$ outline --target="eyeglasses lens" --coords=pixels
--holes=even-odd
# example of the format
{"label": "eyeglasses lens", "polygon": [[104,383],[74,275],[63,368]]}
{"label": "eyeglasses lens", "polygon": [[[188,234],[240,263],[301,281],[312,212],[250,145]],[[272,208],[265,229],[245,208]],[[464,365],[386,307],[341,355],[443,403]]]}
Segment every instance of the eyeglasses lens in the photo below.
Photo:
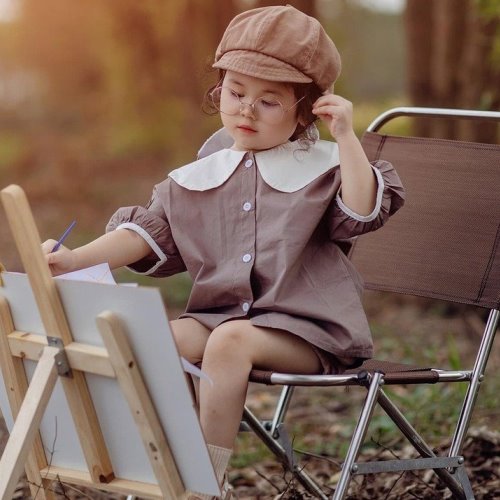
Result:
{"label": "eyeglasses lens", "polygon": [[252,103],[242,101],[240,97],[233,89],[224,86],[220,86],[213,90],[211,94],[212,102],[221,113],[232,116],[239,114],[245,107],[249,107],[256,118],[260,119],[264,122],[271,124],[278,124],[283,118],[284,114],[284,108],[280,101],[273,99],[261,97],[256,100]]}

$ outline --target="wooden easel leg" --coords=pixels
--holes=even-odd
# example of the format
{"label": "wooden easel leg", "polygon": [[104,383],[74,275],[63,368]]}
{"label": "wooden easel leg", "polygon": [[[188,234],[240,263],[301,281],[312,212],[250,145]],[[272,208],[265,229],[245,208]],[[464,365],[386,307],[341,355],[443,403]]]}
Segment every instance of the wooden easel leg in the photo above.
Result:
{"label": "wooden easel leg", "polygon": [[0,461],[0,500],[7,500],[11,499],[33,442],[38,434],[39,426],[58,377],[55,356],[59,353],[59,349],[52,347],[45,347],[17,417],[5,449]]}
{"label": "wooden easel leg", "polygon": [[161,425],[146,387],[126,335],[118,318],[112,312],[103,312],[97,318],[97,324],[122,391],[127,401],[140,433],[149,459],[164,498],[182,499],[187,496],[173,456],[167,441],[163,433]]}
{"label": "wooden easel leg", "polygon": [[[64,345],[70,344],[73,340],[55,282],[52,277],[41,248],[40,238],[26,195],[19,186],[12,185],[0,191],[0,195],[15,242],[30,282],[45,330],[52,336],[61,338]],[[115,478],[108,452],[86,381],[84,373],[74,369],[72,378],[61,377],[61,384],[66,396],[89,472],[96,483],[106,483]]]}
{"label": "wooden easel leg", "polygon": [[[0,297],[0,366],[8,395],[13,418],[16,419],[28,389],[28,380],[25,371],[22,358],[13,357],[11,354],[8,341],[8,335],[14,331],[14,327],[9,306],[4,297]],[[36,435],[31,451],[28,456],[25,466],[26,473],[32,497],[36,496],[37,500],[54,500],[55,496],[49,488],[52,481],[48,479],[43,479],[39,470],[45,469],[48,465],[40,436]]]}

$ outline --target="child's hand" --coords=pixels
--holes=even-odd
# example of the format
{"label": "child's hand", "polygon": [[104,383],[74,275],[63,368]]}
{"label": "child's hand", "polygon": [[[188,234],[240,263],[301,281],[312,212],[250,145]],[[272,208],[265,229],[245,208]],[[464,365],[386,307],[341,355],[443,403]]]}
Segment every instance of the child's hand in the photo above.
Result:
{"label": "child's hand", "polygon": [[76,266],[76,259],[73,251],[62,245],[57,251],[52,253],[52,250],[58,241],[52,239],[45,241],[42,245],[42,250],[46,257],[47,262],[53,275],[55,276],[73,271]]}
{"label": "child's hand", "polygon": [[321,96],[313,105],[312,112],[320,118],[327,126],[329,131],[334,138],[338,140],[343,136],[347,134],[353,133],[352,118],[352,103],[349,101],[337,95],[331,93]]}

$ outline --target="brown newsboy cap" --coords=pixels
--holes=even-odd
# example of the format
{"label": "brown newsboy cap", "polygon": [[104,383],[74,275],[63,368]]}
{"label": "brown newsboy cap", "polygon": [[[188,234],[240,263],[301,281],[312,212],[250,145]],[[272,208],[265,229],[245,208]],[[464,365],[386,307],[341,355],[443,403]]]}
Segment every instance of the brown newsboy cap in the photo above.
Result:
{"label": "brown newsboy cap", "polygon": [[335,45],[326,33],[318,20],[309,16],[289,5],[258,8],[246,11],[235,17],[228,26],[216,51],[214,68],[229,70],[272,81],[305,83],[314,82],[323,91],[329,90],[341,72],[341,59]]}

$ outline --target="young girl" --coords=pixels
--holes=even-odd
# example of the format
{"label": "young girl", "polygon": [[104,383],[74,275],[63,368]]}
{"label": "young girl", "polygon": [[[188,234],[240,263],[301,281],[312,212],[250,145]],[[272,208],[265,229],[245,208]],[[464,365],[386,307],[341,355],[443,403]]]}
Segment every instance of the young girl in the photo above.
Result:
{"label": "young girl", "polygon": [[[250,371],[252,367],[301,374],[337,373],[372,356],[372,341],[361,303],[362,281],[345,255],[348,239],[380,227],[404,202],[403,188],[392,166],[382,160],[370,165],[352,128],[352,104],[330,91],[340,71],[340,58],[335,46],[316,20],[289,6],[253,9],[236,16],[229,25],[216,52],[214,67],[220,70],[220,80],[207,95],[210,104],[219,111],[224,129],[210,138],[200,152],[201,159],[169,173],[168,178],[155,187],[149,205],[122,208],[112,217],[105,235],[80,248],[49,253],[55,241],[44,242],[47,260],[55,275],[107,261],[112,268],[127,265],[138,272],[165,277],[187,269],[194,283],[185,314],[170,323],[180,354],[193,363],[202,362],[202,368],[212,380],[214,385],[201,381],[198,396],[200,419],[218,477],[222,481],[242,414]],[[337,142],[318,141],[313,123],[319,116]]]}

